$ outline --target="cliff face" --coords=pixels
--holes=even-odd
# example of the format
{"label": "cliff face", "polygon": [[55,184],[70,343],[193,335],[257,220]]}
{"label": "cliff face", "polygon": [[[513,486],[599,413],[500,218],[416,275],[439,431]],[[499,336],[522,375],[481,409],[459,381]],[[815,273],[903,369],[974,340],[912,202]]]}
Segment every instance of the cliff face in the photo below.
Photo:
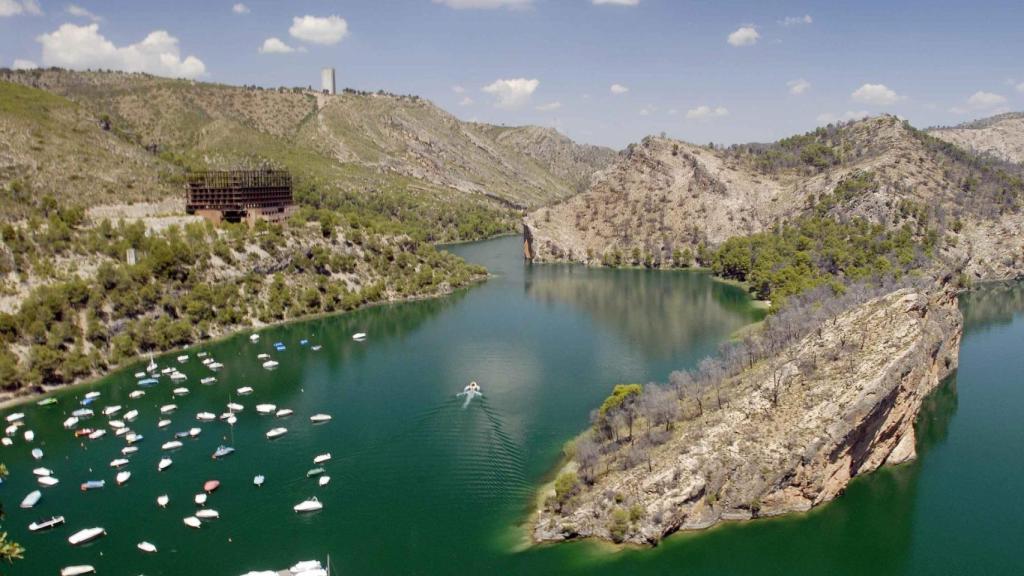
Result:
{"label": "cliff face", "polygon": [[1024,113],[1010,113],[950,128],[939,128],[928,131],[931,135],[969,150],[990,154],[1010,162],[1024,163]]}
{"label": "cliff face", "polygon": [[852,478],[885,465],[903,463],[915,457],[914,422],[922,401],[957,365],[962,319],[953,293],[944,291],[932,296],[903,289],[851,309],[781,352],[775,360],[759,362],[729,382],[724,407],[694,415],[676,426],[665,442],[651,449],[647,460],[630,466],[606,457],[593,485],[585,486],[559,511],[540,509],[532,535],[539,541],[584,537],[613,538],[610,527],[628,506],[631,518],[615,539],[636,543],[653,543],[678,530],[705,528],[723,520],[739,520],[805,510],[838,497]]}

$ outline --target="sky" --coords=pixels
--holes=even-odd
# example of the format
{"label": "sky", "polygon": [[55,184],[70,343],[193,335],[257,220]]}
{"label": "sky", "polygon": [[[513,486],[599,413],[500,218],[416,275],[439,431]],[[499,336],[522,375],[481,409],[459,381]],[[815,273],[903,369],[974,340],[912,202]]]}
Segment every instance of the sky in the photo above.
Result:
{"label": "sky", "polygon": [[238,85],[318,86],[322,66],[335,67],[338,87],[421,95],[462,119],[510,125],[535,124],[554,127],[579,141],[621,148],[652,133],[699,143],[770,141],[834,121],[886,112],[907,118],[916,126],[950,125],[1003,112],[1024,110],[1024,0],[861,0],[857,1],[695,0],[334,0],[248,1],[221,0],[0,0],[0,67],[114,68]]}

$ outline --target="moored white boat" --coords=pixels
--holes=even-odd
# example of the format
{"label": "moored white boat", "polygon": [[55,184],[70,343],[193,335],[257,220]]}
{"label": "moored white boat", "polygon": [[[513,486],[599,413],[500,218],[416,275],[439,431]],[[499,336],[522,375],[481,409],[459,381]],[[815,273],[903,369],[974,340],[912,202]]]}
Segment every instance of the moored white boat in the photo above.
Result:
{"label": "moored white boat", "polygon": [[36,522],[32,522],[28,527],[30,531],[34,532],[49,529],[62,524],[66,521],[63,516],[54,516],[47,520]]}
{"label": "moored white boat", "polygon": [[217,371],[223,368],[224,365],[222,363],[214,361],[209,364],[208,367],[210,370]]}
{"label": "moored white boat", "polygon": [[279,362],[272,360],[268,360],[264,362],[263,361],[262,367],[269,370],[275,368],[279,366]]}
{"label": "moored white boat", "polygon": [[265,353],[261,353],[257,355],[257,359],[260,360],[266,360],[271,358],[269,354]]}
{"label": "moored white boat", "polygon": [[249,338],[251,342],[256,342],[260,339],[260,335],[258,334],[251,334]]}
{"label": "moored white boat", "polygon": [[79,417],[71,416],[64,420],[62,424],[65,429],[71,429],[75,427],[79,422]]}
{"label": "moored white boat", "polygon": [[268,439],[274,439],[284,435],[289,431],[283,427],[278,427],[270,430],[265,434]]}
{"label": "moored white boat", "polygon": [[352,335],[352,339],[359,342],[365,341],[367,337],[367,334],[362,332],[358,332]]}
{"label": "moored white boat", "polygon": [[0,443],[4,446],[12,446],[13,444],[13,440],[9,437],[5,436],[2,438],[0,438]]}
{"label": "moored white boat", "polygon": [[104,429],[98,429],[91,432],[87,437],[91,440],[95,440],[101,438],[108,432]]}
{"label": "moored white boat", "polygon": [[130,445],[138,442],[144,439],[143,435],[135,433],[128,433],[125,437],[126,443]]}
{"label": "moored white boat", "polygon": [[171,381],[182,381],[187,379],[186,375],[180,372],[176,371],[175,371],[170,374]]}
{"label": "moored white boat", "polygon": [[197,427],[192,427],[188,432],[190,438],[195,438],[199,436],[201,432],[201,429]]}
{"label": "moored white boat", "polygon": [[318,480],[318,485],[321,487],[327,486],[329,483],[331,479],[331,477],[327,475],[322,475]]}
{"label": "moored white boat", "polygon": [[95,568],[90,565],[73,565],[62,568],[60,572],[60,576],[81,576],[95,573]]}
{"label": "moored white boat", "polygon": [[140,371],[142,372],[138,372],[134,373],[134,377],[137,379],[141,379],[146,377],[147,375],[145,371]]}
{"label": "moored white boat", "polygon": [[309,418],[312,423],[322,423],[330,421],[333,417],[327,414],[320,413],[314,415]]}
{"label": "moored white boat", "polygon": [[174,412],[177,408],[177,404],[167,404],[160,407],[160,412],[163,414],[168,414]]}
{"label": "moored white boat", "polygon": [[189,393],[189,389],[185,387],[179,387],[174,389],[173,389],[172,393],[176,396],[181,396],[188,395]]}
{"label": "moored white boat", "polygon": [[266,415],[273,414],[276,410],[276,405],[272,404],[259,404],[255,407],[258,414]]}
{"label": "moored white boat", "polygon": [[162,444],[161,449],[166,451],[173,450],[177,449],[182,447],[182,442],[176,440],[172,440]]}
{"label": "moored white boat", "polygon": [[126,446],[121,449],[121,454],[124,455],[129,455],[137,452],[139,447],[135,446]]}
{"label": "moored white boat", "polygon": [[128,464],[129,460],[124,458],[120,458],[111,461],[110,466],[114,468],[118,468]]}
{"label": "moored white boat", "polygon": [[219,512],[215,510],[211,509],[204,509],[196,512],[195,516],[203,520],[210,520],[219,518]]}
{"label": "moored white boat", "polygon": [[137,548],[142,551],[148,553],[153,553],[157,552],[156,546],[148,542],[144,541],[137,544]]}
{"label": "moored white boat", "polygon": [[207,493],[199,493],[194,496],[194,503],[199,506],[204,506],[208,498]]}
{"label": "moored white boat", "polygon": [[71,413],[73,417],[80,418],[89,418],[94,415],[94,411],[90,409],[86,408],[80,408],[82,409],[77,409]]}
{"label": "moored white boat", "polygon": [[202,523],[196,516],[190,516],[183,519],[184,523],[189,527],[197,529],[201,527]]}
{"label": "moored white boat", "polygon": [[318,465],[331,460],[332,457],[330,453],[325,453],[316,456],[313,460],[314,464]]}
{"label": "moored white boat", "polygon": [[131,472],[127,471],[122,471],[116,475],[115,479],[118,485],[122,485],[126,483],[131,477]]}
{"label": "moored white boat", "polygon": [[132,399],[137,399],[143,397],[147,393],[143,390],[135,390],[129,393],[129,398]]}
{"label": "moored white boat", "polygon": [[179,363],[185,363],[189,360],[189,356],[187,355],[181,355],[176,358]]}
{"label": "moored white boat", "polygon": [[119,412],[123,407],[119,405],[112,405],[104,408],[102,412],[103,416],[110,416]]}
{"label": "moored white boat", "polygon": [[205,377],[200,380],[201,385],[209,385],[214,383],[217,382],[217,378],[212,376],[210,377]]}
{"label": "moored white boat", "polygon": [[51,487],[56,485],[60,482],[58,479],[51,476],[41,476],[37,478],[37,482],[41,485],[45,487]]}
{"label": "moored white boat", "polygon": [[265,477],[262,475],[256,475],[254,478],[253,482],[255,486],[260,487],[262,486],[265,481]]}
{"label": "moored white boat", "polygon": [[120,420],[112,420],[108,421],[108,426],[109,426],[113,429],[117,429],[125,427],[125,422]]}
{"label": "moored white boat", "polygon": [[278,410],[275,414],[276,417],[281,418],[285,417],[290,416],[294,413],[292,409],[284,408]]}
{"label": "moored white boat", "polygon": [[162,495],[157,498],[157,502],[158,506],[164,508],[168,505],[169,501],[169,496],[167,495]]}
{"label": "moored white boat", "polygon": [[312,512],[321,510],[323,506],[315,496],[298,504],[293,507],[293,510],[298,513]]}
{"label": "moored white boat", "polygon": [[206,422],[216,420],[216,415],[210,412],[201,412],[196,415],[196,421]]}
{"label": "moored white boat", "polygon": [[101,527],[94,527],[81,530],[72,535],[68,538],[68,542],[72,545],[80,545],[96,539],[106,534],[105,530]]}
{"label": "moored white boat", "polygon": [[21,508],[32,508],[38,503],[42,496],[42,493],[38,490],[34,490],[27,495],[22,501],[20,505]]}
{"label": "moored white boat", "polygon": [[35,436],[34,431],[30,430],[26,430],[23,435],[23,437],[25,441],[30,443],[34,441]]}
{"label": "moored white boat", "polygon": [[158,428],[163,428],[168,426],[172,423],[171,420],[167,419],[161,419],[157,424]]}
{"label": "moored white boat", "polygon": [[42,459],[44,455],[43,451],[39,448],[33,448],[31,452],[31,455],[33,459],[38,460]]}
{"label": "moored white boat", "polygon": [[139,414],[138,410],[132,410],[129,411],[124,414],[123,419],[128,422],[132,422],[137,418]]}
{"label": "moored white boat", "polygon": [[227,456],[233,453],[236,450],[232,447],[228,446],[220,445],[214,452],[212,456],[213,459],[219,459]]}
{"label": "moored white boat", "polygon": [[53,471],[47,468],[43,467],[38,467],[33,470],[33,474],[38,477],[45,476],[51,476],[53,473]]}
{"label": "moored white boat", "polygon": [[244,406],[238,403],[230,402],[227,405],[228,410],[232,412],[240,412],[244,410]]}
{"label": "moored white boat", "polygon": [[170,467],[173,463],[172,459],[164,457],[160,460],[158,464],[158,471],[162,471]]}
{"label": "moored white boat", "polygon": [[236,392],[240,395],[248,395],[252,393],[254,388],[250,387],[246,386],[247,387],[241,387],[236,390]]}

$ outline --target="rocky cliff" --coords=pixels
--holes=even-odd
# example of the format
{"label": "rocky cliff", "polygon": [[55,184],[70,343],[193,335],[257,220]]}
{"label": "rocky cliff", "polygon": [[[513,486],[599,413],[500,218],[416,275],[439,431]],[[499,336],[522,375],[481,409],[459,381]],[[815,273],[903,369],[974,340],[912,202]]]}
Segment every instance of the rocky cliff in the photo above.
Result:
{"label": "rocky cliff", "polygon": [[990,154],[1011,162],[1024,163],[1024,112],[1002,114],[994,117],[949,128],[937,128],[928,131],[931,135],[975,152]]}
{"label": "rocky cliff", "polygon": [[903,463],[915,457],[914,422],[923,398],[956,367],[963,322],[953,293],[942,289],[932,295],[906,288],[853,307],[767,360],[759,361],[723,385],[725,401],[719,410],[709,398],[699,413],[692,398],[683,401],[686,417],[638,458],[626,451],[602,451],[594,483],[577,485],[562,504],[539,509],[532,536],[539,541],[594,537],[637,543],[654,543],[674,531],[705,528],[721,521],[747,519],[809,509],[839,496],[852,478],[885,465]]}

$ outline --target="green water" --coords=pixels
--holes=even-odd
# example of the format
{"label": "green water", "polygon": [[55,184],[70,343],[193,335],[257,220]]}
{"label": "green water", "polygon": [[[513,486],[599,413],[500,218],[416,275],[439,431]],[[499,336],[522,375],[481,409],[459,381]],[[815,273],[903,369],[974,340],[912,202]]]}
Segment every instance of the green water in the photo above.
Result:
{"label": "green water", "polygon": [[[157,430],[158,406],[172,400],[166,378],[141,400],[128,400],[137,366],[93,386],[104,394],[93,408],[118,403],[142,412],[132,427],[146,437],[128,467],[134,478],[117,488],[109,464],[125,443],[111,435],[93,442],[74,440],[59,424],[87,389],[63,392],[58,407],[20,407],[46,456],[36,464],[23,440],[0,451],[12,474],[0,488],[7,515],[3,528],[27,547],[26,559],[9,570],[11,574],[54,574],[65,564],[93,563],[101,574],[239,574],[251,569],[284,568],[301,559],[330,557],[337,574],[964,574],[1021,573],[1023,565],[1014,548],[1024,531],[1024,499],[1020,499],[1024,360],[1024,327],[1018,290],[966,300],[968,323],[959,376],[930,398],[920,426],[921,461],[856,481],[839,502],[804,516],[729,526],[671,538],[656,550],[613,551],[595,542],[524,548],[522,529],[534,489],[557,460],[560,445],[586,425],[589,412],[617,382],[665,379],[670,370],[695,363],[735,330],[759,318],[742,291],[695,273],[591,270],[572,266],[523,267],[517,238],[506,238],[452,249],[497,274],[486,283],[444,299],[391,306],[267,330],[258,345],[242,337],[203,348],[226,365],[217,384],[202,387],[197,380],[208,373],[194,358],[184,368],[192,394],[174,401],[180,406],[170,427]],[[246,405],[231,438],[227,424],[194,422],[197,411],[221,412],[232,390],[247,385],[257,389],[253,396],[232,399]],[[223,483],[208,503],[222,518],[194,531],[181,522],[196,509],[191,498],[210,477]],[[48,489],[36,509],[22,511],[16,505],[35,485],[30,469],[40,465],[52,468],[62,484]],[[198,425],[204,432],[172,455],[174,466],[157,474],[160,447],[174,432]],[[323,489],[304,477],[314,455],[331,451],[330,484]],[[109,536],[84,547],[70,548],[67,535],[89,526],[104,526]],[[66,515],[69,523],[48,533],[28,533],[27,523],[55,514]],[[479,381],[486,396],[465,406],[455,395],[469,380]],[[263,401],[296,410],[285,420],[255,414],[254,405]],[[290,507],[316,494],[326,509],[309,516],[295,516]],[[239,451],[223,461],[212,461],[208,455],[227,437]],[[255,355],[270,351],[282,365],[271,373],[260,368]],[[88,478],[107,478],[106,489],[82,494],[77,485]],[[267,442],[263,433],[280,424],[291,430],[284,438]],[[307,417],[319,411],[334,415],[331,423],[313,427]],[[141,539],[154,543],[160,552],[146,556],[134,547]],[[155,496],[166,493],[172,498],[166,511],[155,506]],[[298,345],[303,337],[324,347],[319,353]],[[358,330],[371,335],[363,345],[349,339]],[[256,473],[267,476],[264,488],[251,485]],[[285,353],[272,352],[275,340],[288,344]]]}

